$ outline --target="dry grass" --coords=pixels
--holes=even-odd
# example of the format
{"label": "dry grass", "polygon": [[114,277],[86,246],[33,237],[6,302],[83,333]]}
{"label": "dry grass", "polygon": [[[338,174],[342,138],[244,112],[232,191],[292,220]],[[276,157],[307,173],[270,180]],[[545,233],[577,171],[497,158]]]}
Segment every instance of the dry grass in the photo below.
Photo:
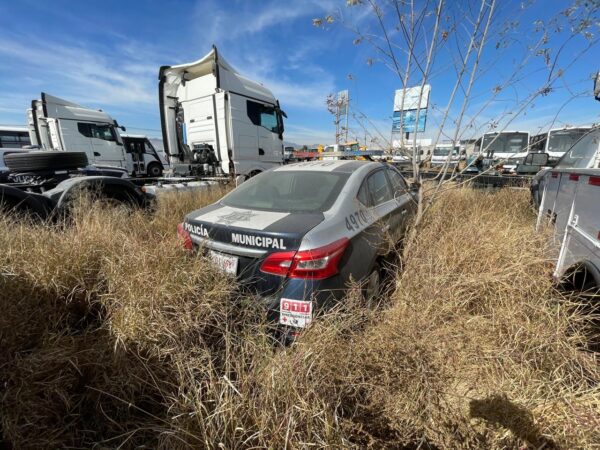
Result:
{"label": "dry grass", "polygon": [[352,297],[336,311],[316,322],[292,349],[273,349],[257,302],[237,295],[235,287],[200,258],[186,255],[173,232],[184,213],[214,200],[220,193],[165,198],[153,216],[81,206],[72,226],[60,228],[0,221],[0,309],[0,417],[4,439],[16,448],[136,448],[251,448],[361,447],[388,448],[561,448],[600,449],[600,369],[595,355],[585,349],[584,318],[551,287],[546,238],[535,234],[525,192],[507,191],[491,194],[463,189],[445,193],[429,212],[386,308],[368,312]]}

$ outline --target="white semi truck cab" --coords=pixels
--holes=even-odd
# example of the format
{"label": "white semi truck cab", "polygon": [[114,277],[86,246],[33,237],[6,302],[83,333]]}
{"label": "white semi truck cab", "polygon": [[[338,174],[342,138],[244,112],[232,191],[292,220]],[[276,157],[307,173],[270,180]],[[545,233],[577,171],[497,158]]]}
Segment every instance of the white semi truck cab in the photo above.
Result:
{"label": "white semi truck cab", "polygon": [[531,137],[531,152],[537,152],[548,153],[549,165],[554,165],[581,137],[590,131],[591,126],[584,126],[580,127],[565,127],[552,129],[545,133]]}
{"label": "white semi truck cab", "polygon": [[517,165],[523,161],[529,150],[529,142],[530,136],[529,132],[523,131],[503,131],[499,132],[489,132],[484,134],[475,144],[475,151],[481,155],[484,159],[485,166],[495,166],[502,165],[505,170],[508,171],[515,169]]}
{"label": "white semi truck cab", "polygon": [[45,150],[86,153],[90,164],[124,168],[131,176],[160,176],[165,168],[163,162],[154,148],[145,136],[132,136],[122,135],[120,131],[126,131],[112,117],[102,110],[94,110],[42,92],[41,99],[32,101],[31,108],[27,112],[28,126],[31,143]]}
{"label": "white semi truck cab", "polygon": [[161,67],[159,73],[159,97],[161,121],[165,151],[175,175],[188,176],[210,176],[249,177],[283,163],[285,159],[283,137],[285,113],[281,109],[278,101],[266,87],[241,75],[220,56],[215,46],[205,57],[191,63]]}
{"label": "white semi truck cab", "polygon": [[455,167],[464,156],[465,151],[463,146],[459,145],[452,145],[452,143],[438,143],[433,150],[431,158],[431,167],[442,167],[447,164],[450,167]]}

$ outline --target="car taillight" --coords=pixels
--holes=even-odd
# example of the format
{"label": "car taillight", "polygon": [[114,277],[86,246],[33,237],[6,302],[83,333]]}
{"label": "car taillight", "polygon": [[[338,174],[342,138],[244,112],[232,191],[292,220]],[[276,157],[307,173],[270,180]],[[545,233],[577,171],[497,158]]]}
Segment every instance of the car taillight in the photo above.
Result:
{"label": "car taillight", "polygon": [[179,237],[183,240],[183,245],[186,250],[193,250],[193,244],[190,233],[186,230],[185,229],[183,223],[179,223],[177,226],[177,233]]}
{"label": "car taillight", "polygon": [[278,252],[270,254],[263,262],[260,270],[266,273],[293,278],[324,279],[332,276],[338,273],[338,265],[349,243],[348,238],[343,238],[328,245],[314,249],[298,251],[284,252]]}

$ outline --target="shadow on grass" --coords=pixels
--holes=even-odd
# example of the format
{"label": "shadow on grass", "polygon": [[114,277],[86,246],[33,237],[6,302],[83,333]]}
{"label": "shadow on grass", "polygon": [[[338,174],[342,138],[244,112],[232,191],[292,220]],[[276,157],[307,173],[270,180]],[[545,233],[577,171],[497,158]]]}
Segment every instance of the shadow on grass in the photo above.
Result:
{"label": "shadow on grass", "polygon": [[526,408],[518,405],[510,401],[505,395],[499,394],[479,400],[475,399],[470,401],[470,417],[483,419],[491,425],[501,427],[509,430],[517,437],[523,440],[536,449],[556,449],[557,447],[553,441],[543,436],[538,428],[535,424],[532,413]]}

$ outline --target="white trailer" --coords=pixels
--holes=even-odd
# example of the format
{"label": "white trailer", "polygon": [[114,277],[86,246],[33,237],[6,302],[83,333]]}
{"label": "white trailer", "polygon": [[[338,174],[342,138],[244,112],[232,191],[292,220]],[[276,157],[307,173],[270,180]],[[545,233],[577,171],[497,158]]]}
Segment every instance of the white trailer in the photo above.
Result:
{"label": "white trailer", "polygon": [[206,56],[192,63],[161,67],[159,74],[159,97],[161,121],[165,151],[175,175],[186,176],[208,176],[249,177],[284,163],[283,120],[285,114],[281,109],[278,101],[266,87],[241,75],[218,54],[214,46]]}
{"label": "white trailer", "polygon": [[578,290],[600,289],[600,127],[591,129],[565,153],[554,168],[543,171],[536,178],[532,187],[533,194],[541,195],[537,226],[548,224],[554,228],[554,239],[560,250],[554,274],[556,280]]}
{"label": "white trailer", "polygon": [[124,167],[131,176],[160,176],[165,168],[162,160],[154,148],[145,136],[129,136],[120,134],[120,130],[125,131],[112,117],[102,110],[94,110],[42,92],[41,99],[32,101],[31,109],[27,110],[27,115],[30,139],[33,144],[44,150],[86,153],[89,163],[98,166]]}

